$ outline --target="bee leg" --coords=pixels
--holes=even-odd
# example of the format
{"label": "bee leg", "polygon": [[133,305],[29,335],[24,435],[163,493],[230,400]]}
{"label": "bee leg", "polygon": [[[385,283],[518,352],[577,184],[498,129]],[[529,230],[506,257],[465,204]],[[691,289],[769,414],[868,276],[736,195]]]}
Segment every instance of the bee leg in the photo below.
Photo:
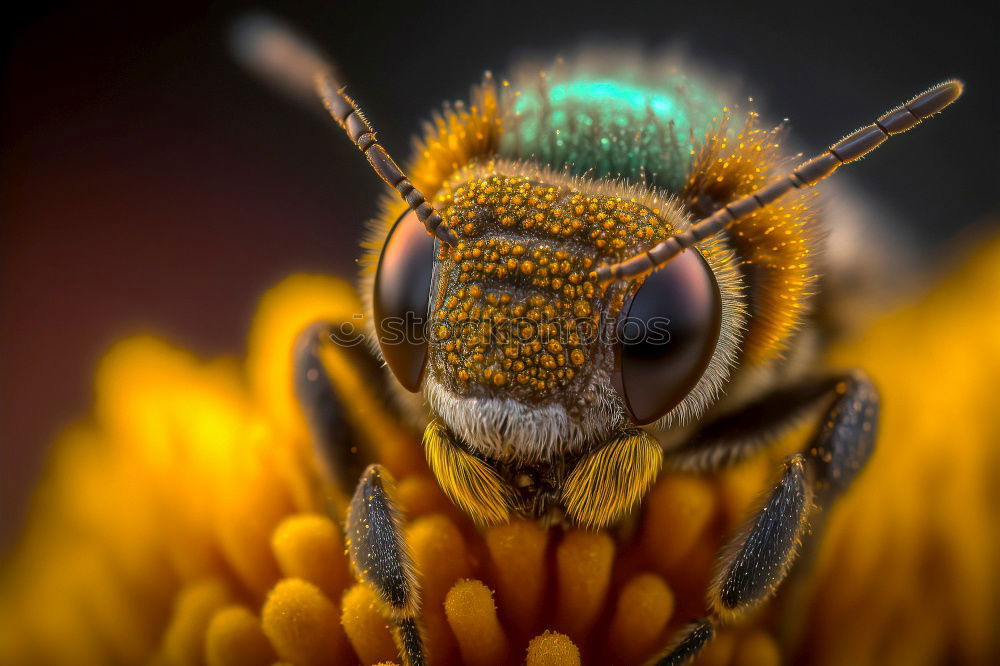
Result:
{"label": "bee leg", "polygon": [[403,663],[409,666],[422,666],[426,663],[421,630],[419,623],[420,591],[413,560],[403,536],[403,517],[392,497],[393,483],[390,474],[380,465],[370,465],[362,475],[348,509],[346,524],[349,557],[358,578],[371,587],[396,626],[395,636]]}
{"label": "bee leg", "polygon": [[[707,622],[717,625],[729,622],[748,612],[771,597],[785,578],[797,555],[811,510],[816,504],[826,505],[849,486],[863,468],[874,448],[879,402],[878,393],[871,382],[863,373],[856,371],[834,382],[831,391],[833,396],[820,425],[802,452],[792,455],[785,461],[781,478],[765,498],[759,510],[720,553],[716,575],[709,589],[708,604],[713,616]],[[684,664],[711,640],[711,632],[697,624],[658,664]]]}
{"label": "bee leg", "polygon": [[657,666],[679,666],[692,660],[714,637],[715,627],[732,620],[768,598],[782,581],[792,563],[806,524],[806,519],[811,506],[811,486],[807,477],[805,456],[796,453],[785,462],[782,477],[766,498],[762,507],[735,539],[722,552],[718,572],[709,590],[711,617],[694,622],[683,630],[663,657],[656,661]]}
{"label": "bee leg", "polygon": [[705,646],[709,644],[714,637],[715,627],[707,618],[690,623],[679,632],[672,645],[666,650],[666,654],[653,663],[657,666],[680,666],[693,660]]}
{"label": "bee leg", "polygon": [[833,390],[835,397],[819,428],[803,451],[809,463],[818,503],[824,506],[848,488],[865,466],[875,448],[880,403],[878,391],[870,379],[861,370],[856,370],[837,382]]}
{"label": "bee leg", "polygon": [[812,486],[807,477],[805,455],[795,454],[786,460],[781,478],[766,498],[758,512],[721,552],[716,576],[709,588],[709,605],[717,616],[725,620],[732,620],[769,598],[784,579],[795,557],[807,524],[808,515],[812,505]]}
{"label": "bee leg", "polygon": [[[371,405],[389,408],[385,375],[363,341],[350,342],[336,323],[318,322],[309,326],[298,336],[293,352],[294,390],[309,428],[317,457],[322,464],[322,471],[335,488],[348,488],[360,477],[347,509],[345,525],[350,560],[358,578],[373,589],[396,626],[395,637],[405,664],[421,666],[425,663],[419,617],[419,587],[413,563],[403,537],[403,518],[392,497],[392,478],[382,465],[369,464],[376,456],[354,424],[360,414],[371,418]],[[330,364],[330,354],[336,355],[337,363]]]}
{"label": "bee leg", "polygon": [[691,472],[711,472],[740,463],[769,445],[810,417],[814,418],[829,407],[837,385],[843,378],[838,376],[811,378],[778,388],[742,407],[738,411],[720,416],[704,425],[689,439],[680,446],[665,453],[665,467],[676,471]]}
{"label": "bee leg", "polygon": [[730,618],[748,611],[772,595],[787,573],[797,553],[814,497],[819,505],[826,505],[849,486],[864,466],[874,449],[879,400],[877,392],[870,380],[861,372],[854,372],[836,383],[833,389],[834,397],[819,427],[802,452],[789,457],[785,464],[782,477],[757,513],[738,536],[724,549],[719,570],[710,592],[710,603],[719,617]]}
{"label": "bee leg", "polygon": [[329,322],[317,322],[304,329],[297,338],[293,351],[293,383],[296,398],[309,428],[316,457],[321,464],[321,470],[335,486],[349,492],[365,467],[374,460],[373,454],[352,426],[349,411],[350,390],[343,386],[347,378],[334,374],[322,360],[323,349],[331,349],[345,360],[359,381],[352,381],[352,385],[360,385],[374,394],[372,398],[384,403],[385,390],[384,377],[378,362],[361,339],[352,345],[333,343],[338,337],[336,325]]}

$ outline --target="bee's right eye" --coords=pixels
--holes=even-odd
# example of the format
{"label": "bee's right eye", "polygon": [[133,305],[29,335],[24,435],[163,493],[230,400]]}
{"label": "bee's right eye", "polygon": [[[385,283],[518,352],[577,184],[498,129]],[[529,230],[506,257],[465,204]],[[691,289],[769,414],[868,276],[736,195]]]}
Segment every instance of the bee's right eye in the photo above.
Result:
{"label": "bee's right eye", "polygon": [[383,356],[390,370],[403,387],[412,392],[419,390],[427,356],[427,342],[423,327],[427,318],[433,269],[435,239],[428,234],[413,211],[408,211],[399,218],[389,233],[379,260],[374,284],[373,307],[377,339]]}
{"label": "bee's right eye", "polygon": [[639,426],[652,423],[673,409],[695,386],[708,367],[720,335],[722,318],[721,292],[711,268],[698,250],[693,249],[680,255],[662,268],[651,273],[639,288],[619,323],[619,338],[615,347],[616,369],[614,376],[615,383],[634,422]]}

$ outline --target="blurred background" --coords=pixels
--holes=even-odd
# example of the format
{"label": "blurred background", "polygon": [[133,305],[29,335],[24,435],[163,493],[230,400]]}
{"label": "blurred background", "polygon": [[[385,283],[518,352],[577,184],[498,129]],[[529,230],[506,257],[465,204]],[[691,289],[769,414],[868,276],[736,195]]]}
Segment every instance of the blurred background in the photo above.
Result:
{"label": "blurred background", "polygon": [[409,3],[395,7],[373,2],[151,2],[27,2],[5,20],[3,39],[0,247],[0,552],[15,537],[50,441],[62,426],[90,409],[93,369],[107,346],[128,333],[151,330],[204,356],[242,352],[250,317],[261,292],[288,273],[303,271],[351,277],[363,220],[372,215],[380,184],[342,134],[323,114],[285,101],[236,66],[227,51],[226,28],[232,18],[252,9],[268,9],[310,34],[336,61],[390,150],[405,158],[411,136],[442,100],[463,98],[486,68],[502,74],[520,54],[558,54],[583,41],[628,42],[651,50],[680,47],[690,58],[751,94],[769,124],[788,116],[799,145],[813,152],[930,84],[955,75],[967,81],[966,96],[947,113],[837,177],[862,189],[893,214],[918,249],[924,271],[935,274],[956,245],[982,238],[997,218],[997,23],[972,6],[953,1],[931,12],[884,3],[849,6],[821,3],[723,5],[707,2],[589,2]]}

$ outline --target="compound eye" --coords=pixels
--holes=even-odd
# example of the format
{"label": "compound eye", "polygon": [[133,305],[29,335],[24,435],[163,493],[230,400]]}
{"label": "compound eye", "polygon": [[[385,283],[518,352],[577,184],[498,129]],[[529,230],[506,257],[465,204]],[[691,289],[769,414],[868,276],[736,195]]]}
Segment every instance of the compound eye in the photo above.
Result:
{"label": "compound eye", "polygon": [[413,211],[409,211],[399,218],[389,233],[378,263],[374,284],[373,307],[377,339],[383,356],[390,370],[403,387],[412,392],[418,392],[427,357],[427,343],[423,328],[427,318],[433,269],[435,239],[427,233]]}
{"label": "compound eye", "polygon": [[697,250],[691,249],[675,258],[662,268],[650,274],[638,290],[617,326],[615,381],[635,424],[644,425],[657,420],[679,404],[694,387],[704,373],[713,354],[721,331],[722,305],[718,284],[709,265]]}

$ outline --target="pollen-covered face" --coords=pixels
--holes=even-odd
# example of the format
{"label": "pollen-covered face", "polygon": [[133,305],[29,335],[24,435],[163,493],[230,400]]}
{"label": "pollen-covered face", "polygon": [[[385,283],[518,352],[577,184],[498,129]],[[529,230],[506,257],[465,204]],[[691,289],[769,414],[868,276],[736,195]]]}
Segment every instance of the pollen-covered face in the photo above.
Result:
{"label": "pollen-covered face", "polygon": [[[470,447],[496,458],[563,452],[589,446],[627,426],[656,420],[683,400],[698,382],[716,349],[721,323],[721,297],[712,266],[695,250],[653,280],[641,296],[642,281],[600,286],[594,269],[673,236],[687,220],[675,204],[632,190],[508,166],[504,169],[474,168],[461,171],[438,192],[433,205],[459,239],[453,246],[436,245],[409,213],[399,220],[386,241],[374,287],[374,313],[384,358],[402,384],[413,392],[422,389],[434,413]],[[425,313],[428,317],[407,322],[407,313]],[[640,321],[628,318],[632,308],[643,310]]]}
{"label": "pollen-covered face", "polygon": [[510,398],[542,406],[556,401],[571,410],[588,400],[583,391],[595,373],[608,366],[598,339],[604,318],[617,316],[624,296],[619,289],[605,293],[596,282],[594,264],[645,238],[647,243],[670,232],[667,223],[642,205],[615,197],[595,196],[518,177],[496,175],[473,179],[445,193],[440,204],[444,219],[458,232],[461,239],[455,248],[443,248],[438,255],[438,273],[433,290],[429,370],[442,385],[458,396],[492,396]]}

